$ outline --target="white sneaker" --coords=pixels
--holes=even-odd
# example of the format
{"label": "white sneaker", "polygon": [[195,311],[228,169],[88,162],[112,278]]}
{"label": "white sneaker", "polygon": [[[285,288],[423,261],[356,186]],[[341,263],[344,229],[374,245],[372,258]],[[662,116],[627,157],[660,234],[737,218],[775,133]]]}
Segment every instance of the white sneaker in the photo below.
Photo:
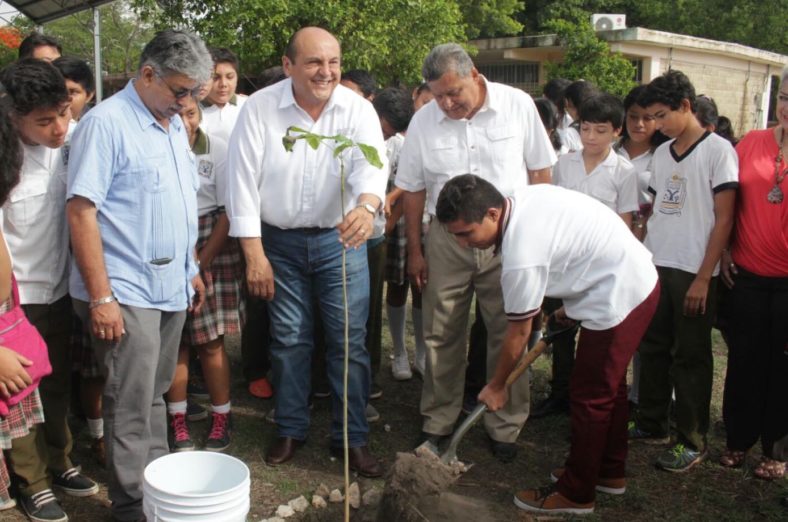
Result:
{"label": "white sneaker", "polygon": [[392,374],[395,380],[402,381],[408,380],[412,378],[412,373],[407,354],[403,354],[402,356],[395,356],[395,357],[392,363]]}

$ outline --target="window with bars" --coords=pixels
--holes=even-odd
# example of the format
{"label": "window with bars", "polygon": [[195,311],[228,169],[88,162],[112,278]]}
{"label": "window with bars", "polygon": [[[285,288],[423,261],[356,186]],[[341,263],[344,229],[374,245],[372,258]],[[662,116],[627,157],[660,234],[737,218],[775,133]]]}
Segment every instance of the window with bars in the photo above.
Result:
{"label": "window with bars", "polygon": [[635,68],[634,80],[637,84],[641,84],[643,81],[643,59],[631,59],[630,61]]}
{"label": "window with bars", "polygon": [[535,93],[540,92],[539,83],[539,63],[535,62],[522,62],[510,63],[490,64],[481,65],[477,67],[480,73],[482,74],[490,81],[501,83],[520,88],[530,93]]}

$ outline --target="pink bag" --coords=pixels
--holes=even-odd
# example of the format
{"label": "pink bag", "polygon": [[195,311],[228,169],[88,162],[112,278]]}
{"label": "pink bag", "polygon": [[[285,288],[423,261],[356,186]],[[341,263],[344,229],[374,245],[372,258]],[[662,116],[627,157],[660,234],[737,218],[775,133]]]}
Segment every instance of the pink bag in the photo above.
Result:
{"label": "pink bag", "polygon": [[9,408],[15,405],[35,390],[42,378],[50,374],[52,370],[49,360],[47,347],[43,339],[37,330],[26,317],[19,303],[18,287],[16,280],[12,276],[12,288],[13,298],[12,309],[0,316],[0,345],[12,350],[32,361],[32,365],[25,368],[33,382],[26,388],[7,399],[0,395],[0,416],[6,416],[9,412]]}

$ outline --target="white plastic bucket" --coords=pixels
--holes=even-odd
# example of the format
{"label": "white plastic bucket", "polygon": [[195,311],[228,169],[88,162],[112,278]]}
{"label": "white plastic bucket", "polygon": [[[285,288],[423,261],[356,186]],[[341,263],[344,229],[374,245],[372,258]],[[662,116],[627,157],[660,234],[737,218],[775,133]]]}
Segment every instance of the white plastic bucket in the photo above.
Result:
{"label": "white plastic bucket", "polygon": [[198,451],[169,454],[151,462],[144,471],[143,494],[143,511],[149,522],[244,522],[249,510],[250,473],[248,467],[236,458],[220,453]]}

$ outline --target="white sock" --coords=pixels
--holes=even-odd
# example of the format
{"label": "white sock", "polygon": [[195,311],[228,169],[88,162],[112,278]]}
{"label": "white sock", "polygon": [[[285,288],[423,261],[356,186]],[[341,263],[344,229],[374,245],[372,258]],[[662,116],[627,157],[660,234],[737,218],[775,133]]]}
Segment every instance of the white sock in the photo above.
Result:
{"label": "white sock", "polygon": [[407,353],[405,343],[405,328],[406,306],[394,306],[386,304],[386,308],[390,332],[393,344],[393,350],[395,357],[405,355],[407,358]]}
{"label": "white sock", "polygon": [[167,403],[167,411],[170,415],[181,414],[186,414],[187,410],[187,401],[186,400],[182,401],[176,402],[171,402]]}
{"label": "white sock", "polygon": [[222,405],[213,405],[212,403],[211,408],[212,412],[220,414],[226,414],[230,412],[231,406],[231,402],[228,401],[228,402]]}
{"label": "white sock", "polygon": [[417,360],[421,357],[422,361],[426,356],[426,347],[424,339],[422,309],[418,308],[412,307],[412,319],[414,327],[415,343],[415,352]]}
{"label": "white sock", "polygon": [[89,430],[90,437],[94,439],[99,439],[103,437],[104,433],[103,426],[103,418],[93,419],[87,417],[87,423]]}

